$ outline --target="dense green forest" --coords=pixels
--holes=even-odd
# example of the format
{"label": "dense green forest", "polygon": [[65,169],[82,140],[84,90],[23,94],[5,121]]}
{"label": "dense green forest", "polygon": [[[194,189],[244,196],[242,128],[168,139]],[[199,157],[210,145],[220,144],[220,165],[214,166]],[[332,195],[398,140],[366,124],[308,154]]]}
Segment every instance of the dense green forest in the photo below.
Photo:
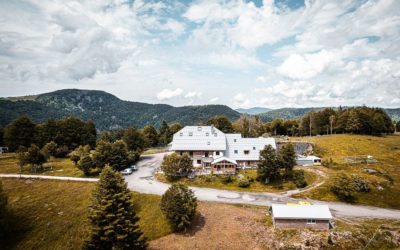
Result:
{"label": "dense green forest", "polygon": [[[26,115],[30,117],[34,123],[41,123],[46,121],[51,118],[56,119],[60,119],[64,117],[73,116],[85,120],[92,120],[96,125],[97,132],[132,127],[142,128],[147,125],[152,125],[159,127],[162,121],[166,121],[168,124],[175,123],[179,123],[183,125],[206,124],[210,117],[219,116],[226,116],[231,122],[239,119],[241,115],[238,111],[246,113],[259,112],[265,108],[241,109],[237,111],[223,105],[213,105],[193,106],[175,107],[164,104],[150,104],[137,102],[123,101],[113,95],[102,91],[88,90],[67,89],[39,95],[37,96],[19,97],[0,99],[0,127],[3,127],[19,116]],[[285,108],[267,111],[258,115],[261,122],[270,122],[277,119],[291,120],[300,119],[308,113],[313,112],[318,112],[326,108]],[[391,119],[398,121],[400,118],[400,109],[384,109]],[[340,109],[348,109],[346,108],[332,108],[336,113]],[[321,133],[321,131],[316,131],[316,133]]]}
{"label": "dense green forest", "polygon": [[239,113],[224,105],[215,105],[193,106],[175,107],[164,104],[149,104],[137,102],[123,101],[108,93],[101,91],[88,90],[66,89],[27,98],[19,98],[4,99],[0,100],[0,126],[3,127],[16,118],[22,115],[27,115],[35,122],[43,122],[51,118],[57,119],[68,116],[74,116],[84,120],[92,120],[96,124],[96,128],[100,131],[123,128],[132,126],[141,128],[148,124],[159,126],[163,120],[169,123],[177,122],[187,125],[206,121],[209,117],[217,115],[223,115],[233,120],[240,117]]}

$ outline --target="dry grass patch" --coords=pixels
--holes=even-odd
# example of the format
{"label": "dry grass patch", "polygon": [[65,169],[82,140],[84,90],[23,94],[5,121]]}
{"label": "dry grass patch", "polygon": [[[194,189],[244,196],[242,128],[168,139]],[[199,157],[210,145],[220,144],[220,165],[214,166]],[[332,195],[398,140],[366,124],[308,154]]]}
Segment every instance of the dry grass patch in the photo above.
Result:
{"label": "dry grass patch", "polygon": [[[2,178],[3,186],[5,191],[9,198],[11,237],[8,237],[6,242],[0,242],[0,245],[6,249],[80,249],[87,235],[88,224],[87,217],[88,206],[90,205],[90,200],[91,192],[95,184],[91,183],[72,182],[47,180],[25,180]],[[140,219],[139,225],[148,239],[155,239],[166,235],[172,232],[161,212],[159,208],[160,196],[153,195],[134,193],[133,197]]]}
{"label": "dry grass patch", "polygon": [[[300,140],[309,141],[315,143],[316,149],[316,154],[322,157],[325,164],[330,158],[334,162],[326,169],[326,173],[331,177],[340,171],[361,176],[369,182],[372,188],[371,192],[365,193],[358,193],[357,199],[357,203],[377,206],[395,208],[400,208],[400,200],[398,196],[400,192],[400,135],[394,135],[378,137],[374,136],[356,135],[335,135],[331,136],[304,137]],[[323,186],[295,196],[298,197],[332,201],[337,200],[336,196],[330,192],[331,178],[329,178]],[[379,162],[374,164],[349,164],[344,162],[344,157],[349,156],[355,156],[358,155],[372,155]],[[369,174],[363,170],[367,168],[379,171],[374,174]]]}
{"label": "dry grass patch", "polygon": [[[44,175],[57,176],[82,177],[86,177],[81,170],[79,170],[69,158],[51,158],[48,162],[44,164],[44,167],[43,171],[38,171],[36,174]],[[18,164],[18,160],[16,154],[8,154],[4,156],[0,156],[0,173],[19,174],[20,172],[20,168]],[[23,167],[22,174],[35,174],[31,172],[30,166],[27,165]]]}

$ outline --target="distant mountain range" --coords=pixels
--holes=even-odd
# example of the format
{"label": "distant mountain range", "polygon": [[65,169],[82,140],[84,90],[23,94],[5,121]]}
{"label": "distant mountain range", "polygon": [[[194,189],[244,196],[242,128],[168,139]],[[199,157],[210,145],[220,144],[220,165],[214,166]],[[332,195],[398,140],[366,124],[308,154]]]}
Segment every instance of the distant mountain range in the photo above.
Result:
{"label": "distant mountain range", "polygon": [[230,119],[234,120],[240,117],[239,113],[224,105],[214,105],[192,106],[174,107],[170,105],[162,104],[151,104],[136,102],[124,101],[111,94],[103,91],[70,89],[66,89],[35,96],[4,98],[0,100],[0,126],[4,126],[17,117],[21,115],[28,115],[36,122],[42,122],[50,118],[61,118],[67,116],[75,116],[85,120],[92,120],[96,123],[96,128],[102,131],[104,130],[122,128],[130,126],[142,127],[148,124],[159,125],[163,119],[169,123],[179,122],[185,125],[200,123],[215,115],[225,115]]}
{"label": "distant mountain range", "polygon": [[[199,124],[205,122],[209,117],[217,115],[223,115],[232,120],[238,119],[242,114],[255,115],[259,115],[263,121],[269,121],[277,118],[290,119],[298,118],[311,111],[317,111],[324,108],[286,108],[270,110],[266,108],[258,107],[234,110],[227,106],[223,105],[208,105],[175,107],[165,104],[150,104],[138,102],[125,101],[120,99],[113,95],[103,91],[70,89],[66,89],[39,95],[19,97],[0,98],[0,126],[4,126],[17,117],[23,115],[28,115],[34,122],[43,122],[50,118],[61,118],[67,116],[75,116],[85,120],[93,120],[98,130],[102,131],[112,129],[122,128],[133,126],[140,128],[148,124],[152,124],[157,126],[164,120],[170,123],[179,122],[185,125]],[[385,109],[391,118],[396,120],[400,120],[400,108],[395,109]]]}
{"label": "distant mountain range", "polygon": [[257,115],[271,111],[272,109],[261,107],[254,107],[252,108],[247,108],[249,109],[242,108],[236,109],[236,111],[242,114]]}

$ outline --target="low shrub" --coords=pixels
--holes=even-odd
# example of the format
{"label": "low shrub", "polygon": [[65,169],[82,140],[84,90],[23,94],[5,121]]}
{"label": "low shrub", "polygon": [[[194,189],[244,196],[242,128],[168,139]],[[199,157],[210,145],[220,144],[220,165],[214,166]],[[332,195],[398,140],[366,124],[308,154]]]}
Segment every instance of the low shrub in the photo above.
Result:
{"label": "low shrub", "polygon": [[221,181],[223,184],[227,184],[232,182],[234,181],[234,177],[231,175],[224,175],[222,176],[221,177]]}
{"label": "low shrub", "polygon": [[298,189],[299,188],[303,188],[307,186],[308,184],[305,179],[304,171],[302,170],[293,170],[291,175],[291,179]]}
{"label": "low shrub", "polygon": [[337,173],[333,178],[333,182],[330,188],[330,189],[340,200],[348,202],[354,202],[356,199],[356,189],[351,177],[348,175],[344,173]]}
{"label": "low shrub", "polygon": [[69,153],[70,152],[67,146],[61,146],[56,149],[54,153],[54,157],[59,158],[63,158],[67,157],[67,156]]}
{"label": "low shrub", "polygon": [[371,189],[369,183],[364,179],[357,175],[352,175],[352,180],[354,187],[357,192],[369,192]]}
{"label": "low shrub", "polygon": [[250,182],[249,182],[248,178],[243,178],[239,180],[238,183],[238,187],[246,188],[250,186]]}

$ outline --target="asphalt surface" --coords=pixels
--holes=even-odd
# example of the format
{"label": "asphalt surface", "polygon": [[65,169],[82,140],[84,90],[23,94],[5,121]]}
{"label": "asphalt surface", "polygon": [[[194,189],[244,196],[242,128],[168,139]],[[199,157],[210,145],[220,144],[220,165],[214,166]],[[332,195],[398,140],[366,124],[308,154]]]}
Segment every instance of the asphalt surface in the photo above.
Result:
{"label": "asphalt surface", "polygon": [[[277,203],[284,204],[288,202],[296,202],[300,199],[293,199],[286,194],[272,193],[258,193],[231,191],[207,188],[190,187],[194,192],[196,196],[199,200],[206,201],[227,203],[242,204],[265,206],[269,206]],[[143,156],[137,165],[139,170],[128,176],[125,176],[128,186],[131,190],[143,193],[162,195],[168,188],[169,184],[159,182],[153,176],[155,171],[161,164],[164,154],[156,154],[152,155]],[[376,218],[387,218],[400,219],[400,210],[379,208],[377,207],[357,205],[351,205],[339,202],[328,202],[309,200],[312,204],[324,204],[329,205],[331,212],[336,216],[353,217]]]}

